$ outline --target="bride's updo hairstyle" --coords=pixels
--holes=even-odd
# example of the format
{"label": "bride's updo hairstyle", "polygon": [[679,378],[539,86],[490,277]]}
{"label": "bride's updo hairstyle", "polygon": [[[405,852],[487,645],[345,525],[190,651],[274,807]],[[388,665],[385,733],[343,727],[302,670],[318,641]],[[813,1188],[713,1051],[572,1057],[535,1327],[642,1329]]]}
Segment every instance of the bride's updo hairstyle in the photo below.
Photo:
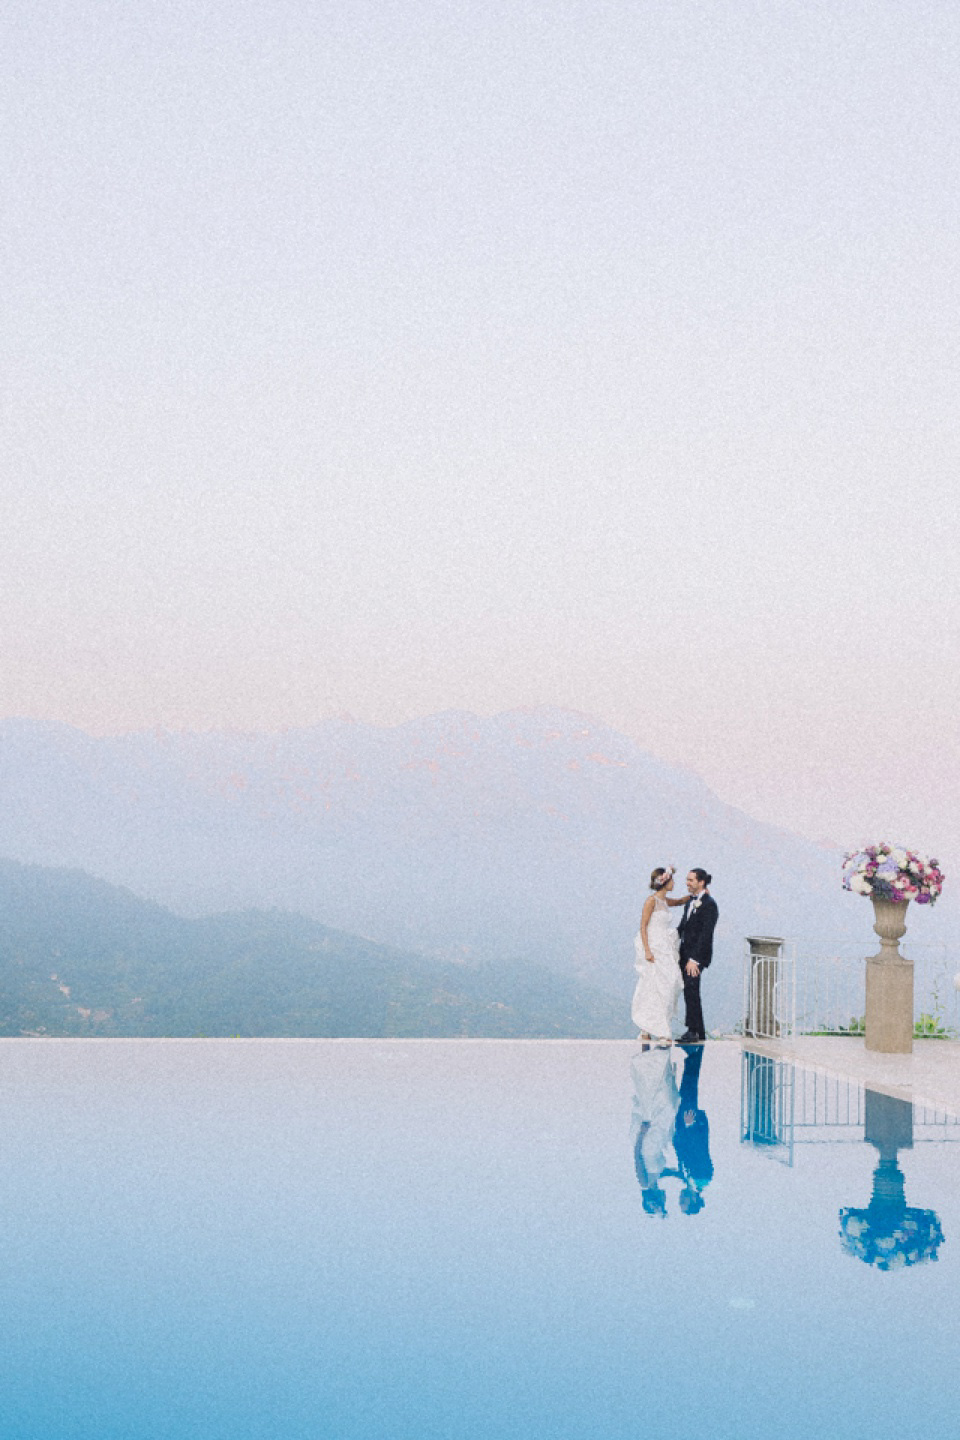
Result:
{"label": "bride's updo hairstyle", "polygon": [[672,867],[656,867],[651,874],[649,888],[653,891],[659,891],[668,883],[674,872]]}

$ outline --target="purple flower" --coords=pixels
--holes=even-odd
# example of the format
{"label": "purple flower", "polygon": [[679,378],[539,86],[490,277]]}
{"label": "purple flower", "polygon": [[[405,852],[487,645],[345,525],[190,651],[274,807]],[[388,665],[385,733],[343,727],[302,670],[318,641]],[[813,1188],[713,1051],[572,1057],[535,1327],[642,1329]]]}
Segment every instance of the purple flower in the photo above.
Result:
{"label": "purple flower", "polygon": [[842,887],[857,894],[869,894],[899,903],[905,903],[914,898],[925,904],[933,903],[942,890],[943,876],[936,860],[932,860],[911,849],[884,841],[846,854],[842,867]]}

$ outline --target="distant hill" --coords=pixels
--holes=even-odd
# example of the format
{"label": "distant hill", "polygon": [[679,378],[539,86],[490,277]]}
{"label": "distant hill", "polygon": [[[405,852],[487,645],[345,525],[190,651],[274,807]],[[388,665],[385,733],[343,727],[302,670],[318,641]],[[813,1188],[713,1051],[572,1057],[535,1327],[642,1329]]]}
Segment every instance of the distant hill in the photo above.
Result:
{"label": "distant hill", "polygon": [[[340,720],[272,735],[142,733],[99,739],[67,727],[13,719],[0,725],[0,855],[47,866],[76,866],[189,915],[260,907],[300,912],[329,926],[408,952],[502,964],[517,957],[605,990],[625,1005],[633,983],[633,941],[651,867],[665,861],[710,868],[720,912],[715,961],[704,987],[708,1024],[729,1023],[740,1016],[742,938],[748,933],[781,934],[811,952],[831,952],[846,940],[873,944],[868,906],[840,890],[838,853],[763,824],[724,804],[694,775],[658,761],[629,739],[573,711],[539,709],[482,718],[456,711],[388,729]],[[949,931],[940,906],[921,926],[925,938]]]}
{"label": "distant hill", "polygon": [[376,1036],[620,1037],[635,1034],[625,1006],[570,979],[528,964],[451,963],[403,953],[330,929],[298,915],[252,911],[189,920],[76,870],[50,870],[0,860],[0,1035],[113,1036]]}

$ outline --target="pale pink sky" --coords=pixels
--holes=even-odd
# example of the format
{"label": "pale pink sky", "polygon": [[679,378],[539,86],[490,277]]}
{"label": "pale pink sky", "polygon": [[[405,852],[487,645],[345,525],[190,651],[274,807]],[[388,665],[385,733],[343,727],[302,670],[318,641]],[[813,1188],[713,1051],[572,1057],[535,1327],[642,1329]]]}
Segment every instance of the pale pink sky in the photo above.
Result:
{"label": "pale pink sky", "polygon": [[960,856],[958,597],[958,205],[960,12],[948,4],[755,7],[753,3],[576,3],[323,7],[292,1],[175,7],[109,1],[54,10],[13,3],[0,68],[12,158],[2,182],[10,225],[4,348],[1,714],[57,718],[99,732],[151,726],[277,728],[344,711],[383,724],[442,709],[558,703],[599,715],[665,758],[692,766],[732,803],[816,837],[888,836]]}

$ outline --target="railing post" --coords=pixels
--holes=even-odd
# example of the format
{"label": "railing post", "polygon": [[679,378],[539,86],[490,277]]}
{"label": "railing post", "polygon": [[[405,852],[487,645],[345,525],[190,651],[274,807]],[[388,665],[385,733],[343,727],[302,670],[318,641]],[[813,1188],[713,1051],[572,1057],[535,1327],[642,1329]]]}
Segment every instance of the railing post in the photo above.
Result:
{"label": "railing post", "polygon": [[784,943],[783,937],[747,936],[749,977],[744,1030],[746,1035],[756,1038],[779,1038],[780,1026],[777,1010],[777,996]]}

